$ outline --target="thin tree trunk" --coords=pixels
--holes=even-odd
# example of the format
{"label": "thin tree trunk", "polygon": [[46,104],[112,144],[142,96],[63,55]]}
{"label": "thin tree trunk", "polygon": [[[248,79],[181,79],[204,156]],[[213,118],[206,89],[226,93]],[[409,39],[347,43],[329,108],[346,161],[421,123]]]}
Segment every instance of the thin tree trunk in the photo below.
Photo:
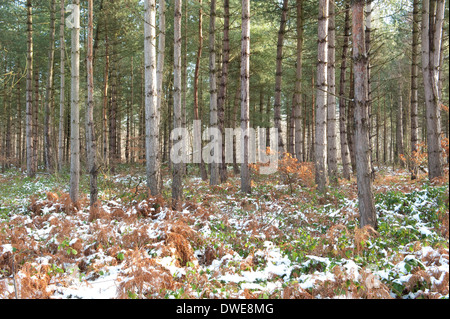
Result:
{"label": "thin tree trunk", "polygon": [[159,0],[159,26],[158,45],[156,77],[157,93],[156,102],[157,116],[155,124],[159,127],[162,101],[163,93],[162,85],[163,83],[164,68],[165,48],[165,41],[166,35],[165,37],[166,27],[166,16],[165,18],[166,13],[165,0]]}
{"label": "thin tree trunk", "polygon": [[418,78],[419,66],[418,62],[419,56],[419,42],[420,38],[419,27],[420,21],[419,0],[413,0],[413,20],[412,43],[412,51],[411,74],[411,158],[412,156],[411,165],[411,179],[414,180],[417,178],[418,173],[418,169],[417,164],[414,160],[418,150],[418,133],[419,135],[418,126]]}
{"label": "thin tree trunk", "polygon": [[108,100],[109,78],[109,49],[108,32],[106,18],[105,21],[105,68],[104,73],[103,94],[102,117],[103,128],[102,132],[103,152],[103,161],[105,166],[107,167],[109,166],[108,145],[108,115],[107,117],[108,109]]}
{"label": "thin tree trunk", "polygon": [[286,30],[286,26],[288,9],[288,0],[283,0],[283,4],[280,25],[278,35],[276,65],[275,89],[274,104],[274,121],[275,127],[278,131],[278,151],[282,157],[285,150],[284,149],[284,144],[282,134],[281,111],[281,98],[282,76],[283,47],[284,38]]}
{"label": "thin tree trunk", "polygon": [[368,62],[365,47],[364,22],[364,0],[354,0],[352,4],[352,14],[353,56],[355,83],[355,122],[356,126],[355,133],[355,141],[358,195],[360,220],[360,228],[368,225],[376,229],[377,227],[377,220],[372,188],[370,148],[369,113],[367,71],[367,66]]}
{"label": "thin tree trunk", "polygon": [[[16,133],[17,131],[16,142],[16,148],[17,164],[20,168],[22,165],[22,134],[22,114],[21,93],[21,81],[19,78],[17,85],[17,112],[18,116],[17,127]],[[21,73],[21,71],[19,68],[19,73]]]}
{"label": "thin tree trunk", "polygon": [[[218,129],[218,117],[217,96],[216,71],[215,33],[216,23],[216,0],[211,0],[210,7],[210,16],[209,39],[209,48],[210,52],[209,57],[210,91],[210,127],[213,129]],[[217,154],[214,154],[214,158],[210,164],[210,185],[216,185],[220,183],[219,166],[219,162],[215,159],[218,159]],[[220,155],[220,159],[222,159],[221,153]]]}
{"label": "thin tree trunk", "polygon": [[[187,129],[187,121],[186,117],[187,107],[187,65],[188,47],[187,42],[188,44],[187,28],[188,30],[188,0],[184,1],[184,21],[183,44],[184,50],[182,60],[183,67],[182,72],[182,127]],[[183,173],[187,175],[187,163],[183,163]]]}
{"label": "thin tree trunk", "polygon": [[[217,107],[218,111],[218,121],[219,129],[223,135],[224,130],[225,112],[225,105],[227,94],[228,75],[229,63],[230,50],[229,37],[229,27],[230,23],[229,0],[224,0],[224,20],[223,43],[222,72],[221,71],[220,85],[219,90]],[[225,162],[225,145],[226,144],[222,143],[222,162],[220,166],[220,180],[223,184],[227,179],[227,166]]]}
{"label": "thin tree trunk", "polygon": [[[174,9],[175,10],[174,15],[174,91],[173,95],[174,125],[174,129],[182,127],[182,122],[181,89],[181,46],[182,38],[181,29],[182,7],[182,0],[175,0]],[[182,183],[183,173],[183,162],[178,163],[174,163],[173,166],[172,198],[172,208],[175,210],[180,210],[181,208],[182,193],[183,187]],[[180,144],[181,136],[178,136],[176,141]]]}
{"label": "thin tree trunk", "polygon": [[327,162],[329,179],[331,183],[337,184],[338,180],[337,171],[337,147],[336,108],[335,61],[335,47],[336,43],[335,36],[335,0],[329,0],[329,9],[328,40],[328,53],[327,76],[328,83],[327,106]]}
{"label": "thin tree trunk", "polygon": [[80,131],[79,126],[79,83],[80,77],[79,73],[80,53],[80,45],[79,41],[80,31],[80,0],[73,0],[74,9],[73,13],[74,17],[74,25],[72,29],[71,61],[72,65],[71,76],[71,139],[70,143],[71,147],[70,154],[71,152],[70,185],[70,197],[73,203],[78,202],[79,198],[80,163],[80,144],[79,135]]}
{"label": "thin tree trunk", "polygon": [[401,165],[399,166],[404,167],[404,163],[400,160],[400,156],[403,155],[404,157],[404,153],[403,134],[404,136],[403,127],[403,106],[402,89],[402,85],[400,84],[398,95],[398,105],[397,110],[396,129],[396,164]]}
{"label": "thin tree trunk", "polygon": [[341,156],[343,168],[343,177],[348,180],[350,180],[351,168],[351,162],[347,134],[347,115],[345,94],[346,88],[346,81],[347,59],[349,42],[350,20],[350,5],[348,0],[346,2],[345,13],[344,36],[340,71],[339,106],[339,118],[340,134],[341,152]]}
{"label": "thin tree trunk", "polygon": [[303,0],[296,0],[297,18],[296,22],[297,32],[297,49],[296,72],[295,97],[294,111],[295,141],[295,156],[300,162],[302,158],[304,147],[304,138],[302,135],[302,111],[301,113],[302,105],[302,62],[303,40]]}
{"label": "thin tree trunk", "polygon": [[[194,120],[201,120],[199,116],[199,80],[200,62],[202,54],[203,46],[203,32],[202,27],[203,21],[203,17],[202,0],[199,0],[199,13],[198,32],[199,42],[196,62],[194,74]],[[193,155],[197,158],[200,165],[200,168],[202,180],[206,181],[208,179],[206,170],[203,159],[202,152],[202,146],[197,150],[199,150],[199,154]]]}
{"label": "thin tree trunk", "polygon": [[48,60],[48,74],[46,90],[45,106],[44,119],[44,151],[45,165],[48,172],[51,173],[54,171],[54,166],[53,149],[51,131],[50,129],[52,125],[52,116],[51,112],[53,100],[53,91],[54,63],[55,41],[55,30],[56,0],[51,0],[50,5],[50,44]]}
{"label": "thin tree trunk", "polygon": [[60,24],[60,102],[59,109],[60,107],[59,122],[58,147],[58,170],[61,171],[64,163],[64,128],[65,106],[65,14],[65,0],[61,0],[61,5],[60,11],[61,15]]}
{"label": "thin tree trunk", "polygon": [[422,65],[424,81],[426,112],[426,117],[428,164],[428,172],[430,180],[434,178],[443,176],[443,170],[441,154],[441,130],[440,99],[438,86],[440,54],[440,50],[442,39],[442,28],[445,4],[445,0],[423,0],[422,17]]}
{"label": "thin tree trunk", "polygon": [[27,173],[28,177],[34,177],[36,173],[35,166],[33,162],[34,161],[33,124],[33,109],[34,111],[33,102],[33,37],[32,14],[32,4],[31,0],[27,0],[27,70],[26,93],[26,159]]}
{"label": "thin tree trunk", "polygon": [[351,165],[353,173],[356,173],[356,160],[354,147],[355,141],[355,128],[354,113],[355,109],[354,94],[354,88],[355,88],[354,84],[353,65],[350,71],[350,77],[349,81],[350,85],[350,92],[349,96],[351,101],[348,103],[347,126],[347,135],[349,151],[350,155]]}
{"label": "thin tree trunk", "polygon": [[324,192],[327,182],[327,106],[327,86],[328,88],[327,77],[328,49],[328,0],[319,0],[318,37],[318,58],[316,86],[316,95],[315,142],[315,178],[319,192]]}
{"label": "thin tree trunk", "polygon": [[157,108],[157,101],[156,48],[156,33],[155,29],[156,19],[156,0],[145,0],[146,11],[145,17],[145,40],[144,44],[145,56],[145,99],[146,137],[147,182],[147,186],[150,188],[151,195],[156,196],[160,194],[161,190],[161,181],[159,147],[159,111]]}
{"label": "thin tree trunk", "polygon": [[241,148],[242,152],[241,157],[242,162],[241,165],[241,191],[244,193],[251,193],[251,179],[249,167],[249,116],[250,94],[249,88],[250,80],[250,4],[250,0],[242,0],[242,27],[241,50]]}
{"label": "thin tree trunk", "polygon": [[94,123],[94,105],[93,60],[93,0],[88,0],[88,22],[87,67],[87,99],[86,122],[86,140],[87,164],[90,180],[90,205],[92,208],[98,199],[97,176],[98,174],[96,160],[96,139]]}

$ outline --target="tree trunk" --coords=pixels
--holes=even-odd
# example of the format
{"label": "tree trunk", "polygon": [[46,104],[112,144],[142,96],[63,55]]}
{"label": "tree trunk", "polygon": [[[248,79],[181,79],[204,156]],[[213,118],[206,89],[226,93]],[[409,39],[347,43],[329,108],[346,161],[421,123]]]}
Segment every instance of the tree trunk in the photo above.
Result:
{"label": "tree trunk", "polygon": [[297,18],[296,24],[297,30],[297,48],[296,73],[295,96],[294,112],[295,140],[295,157],[299,160],[297,161],[302,161],[302,157],[304,148],[304,140],[302,134],[302,111],[301,113],[302,105],[302,82],[301,84],[302,76],[302,62],[303,40],[303,0],[296,0]]}
{"label": "tree trunk", "polygon": [[439,74],[440,50],[442,39],[442,27],[444,14],[445,0],[428,0],[423,0],[422,17],[422,65],[424,81],[426,112],[426,117],[428,164],[428,172],[430,180],[434,178],[443,176],[443,171],[441,151],[441,130],[440,99],[438,85]]}
{"label": "tree trunk", "polygon": [[31,0],[27,0],[27,70],[26,93],[26,148],[27,150],[26,155],[26,159],[27,173],[28,177],[34,177],[36,173],[35,166],[33,162],[34,161],[33,124],[33,78],[33,37],[32,14],[32,5]]}
{"label": "tree trunk", "polygon": [[[210,17],[209,40],[209,48],[210,52],[209,57],[210,91],[210,127],[213,129],[218,129],[218,114],[217,99],[216,68],[215,36],[216,10],[216,0],[211,0],[210,9]],[[219,164],[217,154],[214,154],[212,162],[210,164],[210,185],[216,185],[220,183]],[[221,153],[220,155],[220,159],[222,159]]]}
{"label": "tree trunk", "polygon": [[159,0],[159,24],[158,47],[157,65],[156,74],[157,95],[156,106],[156,112],[157,116],[155,124],[159,127],[161,120],[160,121],[161,114],[163,91],[162,84],[163,86],[164,68],[165,47],[166,17],[165,18],[166,13],[165,0]]}
{"label": "tree trunk", "polygon": [[[181,44],[182,40],[181,29],[182,5],[182,0],[175,0],[174,9],[175,10],[174,15],[174,84],[173,103],[174,117],[173,115],[174,123],[174,129],[182,127],[181,86]],[[175,210],[181,210],[182,191],[183,189],[182,183],[183,173],[183,162],[178,163],[173,163],[172,201],[172,208]],[[182,136],[177,136],[177,141],[179,144]]]}
{"label": "tree trunk", "polygon": [[356,173],[356,160],[354,147],[355,141],[355,128],[354,113],[355,109],[354,94],[354,90],[355,86],[354,84],[353,65],[350,71],[350,77],[349,81],[350,85],[350,95],[349,93],[350,102],[348,103],[347,126],[347,136],[351,165],[353,173]]}
{"label": "tree trunk", "polygon": [[160,194],[161,189],[160,187],[161,181],[159,149],[159,125],[158,121],[159,117],[157,106],[157,86],[156,63],[156,0],[145,0],[145,39],[144,45],[145,55],[145,105],[146,135],[147,185],[150,190],[152,196],[156,196]]}
{"label": "tree trunk", "polygon": [[349,1],[347,0],[345,10],[344,39],[343,44],[341,64],[340,82],[339,95],[339,118],[340,134],[341,152],[341,156],[343,168],[343,177],[348,180],[350,180],[351,168],[351,162],[347,136],[346,103],[347,103],[345,98],[346,84],[347,56],[348,52],[349,40],[350,35],[349,34],[350,28],[349,24],[350,20],[350,8]]}
{"label": "tree trunk", "polygon": [[102,117],[103,129],[102,133],[103,151],[103,158],[104,164],[107,168],[109,166],[108,145],[108,119],[107,115],[108,111],[108,94],[109,82],[108,84],[109,78],[109,46],[107,26],[106,19],[105,22],[105,68],[104,73],[103,94]]}
{"label": "tree trunk", "polygon": [[319,7],[318,30],[318,58],[316,87],[316,95],[315,142],[315,178],[319,192],[324,192],[327,182],[327,97],[327,93],[326,92],[328,87],[327,78],[328,48],[328,10],[329,4],[328,0],[319,0]]}
{"label": "tree trunk", "polygon": [[327,107],[327,162],[329,179],[332,184],[337,184],[338,180],[337,171],[337,147],[336,108],[335,61],[335,47],[336,43],[335,36],[335,0],[329,0],[329,13],[328,36],[328,52],[327,77],[328,84]]}
{"label": "tree trunk", "polygon": [[250,6],[250,0],[242,0],[242,27],[241,50],[241,148],[242,152],[241,157],[241,191],[244,193],[251,193],[251,179],[249,167],[249,117],[250,93],[249,89],[250,79]]}
{"label": "tree trunk", "polygon": [[86,140],[87,164],[90,180],[90,205],[92,208],[98,199],[97,176],[98,174],[96,160],[96,139],[94,121],[94,87],[93,78],[94,80],[93,71],[93,0],[88,0],[88,23],[87,56],[87,99],[86,122]]}
{"label": "tree trunk", "polygon": [[361,228],[367,225],[377,229],[377,220],[372,189],[371,166],[369,130],[369,113],[367,71],[367,52],[365,48],[364,21],[364,0],[354,0],[352,4],[352,14],[353,56],[355,83],[355,146],[357,173],[358,199],[359,203],[360,223]]}
{"label": "tree trunk", "polygon": [[79,41],[80,31],[80,0],[73,0],[74,10],[72,13],[74,17],[74,24],[72,30],[71,61],[72,64],[71,69],[71,114],[71,139],[70,144],[71,148],[70,153],[71,153],[70,184],[70,197],[73,203],[78,202],[79,198],[80,163],[80,144],[79,135],[80,131],[79,126],[79,83],[80,77],[79,73],[80,53],[80,45]]}
{"label": "tree trunk", "polygon": [[51,173],[54,171],[54,166],[53,149],[51,131],[50,129],[52,125],[52,113],[51,115],[53,100],[53,91],[54,63],[55,41],[55,30],[56,0],[51,0],[50,5],[50,44],[48,60],[48,74],[46,90],[45,106],[44,119],[44,151],[45,165],[48,172]]}
{"label": "tree trunk", "polygon": [[283,156],[284,151],[284,145],[282,133],[281,112],[281,97],[282,75],[283,46],[284,38],[286,30],[286,26],[288,9],[288,0],[283,0],[283,4],[281,17],[280,26],[278,33],[277,49],[276,66],[275,88],[274,105],[274,124],[278,131],[278,149],[280,156]]}
{"label": "tree trunk", "polygon": [[396,129],[396,164],[398,164],[402,167],[404,167],[404,163],[401,161],[400,156],[403,155],[404,157],[404,153],[403,134],[404,136],[403,127],[403,106],[402,89],[402,85],[400,84],[398,95],[398,105],[397,110]]}
{"label": "tree trunk", "polygon": [[59,109],[60,107],[59,122],[58,147],[58,170],[61,171],[64,163],[64,127],[65,105],[65,13],[65,0],[61,0],[61,5],[60,11],[61,15],[60,24],[60,102]]}
{"label": "tree trunk", "polygon": [[[198,35],[199,39],[197,56],[194,74],[194,118],[196,121],[201,120],[199,116],[199,80],[200,62],[202,54],[203,46],[203,31],[202,29],[203,19],[202,0],[199,0],[200,9],[199,10]],[[202,155],[202,147],[198,148],[199,153],[194,155],[194,162],[199,163],[200,167],[201,174],[202,180],[207,181],[207,175]],[[201,146],[201,140],[200,143]]]}
{"label": "tree trunk", "polygon": [[[227,94],[228,75],[229,61],[230,52],[229,35],[230,16],[229,7],[229,0],[224,0],[224,19],[223,44],[222,70],[221,74],[220,83],[217,106],[218,112],[218,125],[222,135],[224,131],[225,113],[225,105]],[[222,143],[222,162],[219,169],[220,173],[220,180],[223,184],[227,179],[227,166],[225,160],[225,145],[226,144]]]}
{"label": "tree trunk", "polygon": [[418,150],[418,133],[419,135],[418,126],[418,78],[419,66],[418,62],[419,54],[419,42],[420,38],[419,27],[420,21],[419,0],[413,0],[413,20],[412,43],[412,51],[411,74],[411,158],[412,156],[411,165],[411,179],[414,180],[417,178],[418,172],[418,168],[414,160]]}

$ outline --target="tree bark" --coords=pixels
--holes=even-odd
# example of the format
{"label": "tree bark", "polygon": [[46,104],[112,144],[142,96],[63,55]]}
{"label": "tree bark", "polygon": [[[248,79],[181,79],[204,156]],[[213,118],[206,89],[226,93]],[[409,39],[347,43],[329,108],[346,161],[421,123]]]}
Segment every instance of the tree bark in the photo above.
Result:
{"label": "tree bark", "polygon": [[402,85],[400,84],[398,95],[397,120],[396,118],[396,164],[401,165],[399,166],[404,167],[404,165],[400,158],[401,155],[404,155],[404,150],[403,137],[404,133],[403,128],[403,106],[402,89]]}
{"label": "tree bark", "polygon": [[26,155],[26,159],[27,173],[28,177],[34,177],[36,173],[35,167],[33,161],[34,161],[33,124],[33,78],[33,37],[32,14],[32,4],[31,0],[27,0],[27,69],[26,92],[26,148],[27,150]]}
{"label": "tree bark", "polygon": [[319,0],[319,7],[318,30],[318,59],[316,85],[316,94],[315,143],[315,178],[319,192],[324,192],[327,182],[327,97],[327,87],[328,89],[327,76],[328,50],[328,12],[329,4],[328,0]]}
{"label": "tree bark", "polygon": [[418,126],[418,78],[419,66],[418,62],[419,56],[419,42],[420,38],[419,27],[420,21],[419,0],[413,0],[413,19],[412,42],[412,51],[411,74],[411,155],[412,159],[410,165],[411,163],[411,179],[413,180],[417,179],[418,172],[418,168],[414,160],[416,154],[418,150],[418,133],[419,135]]}
{"label": "tree bark", "polygon": [[282,71],[283,49],[284,38],[286,31],[286,27],[288,8],[288,0],[283,0],[283,4],[281,17],[280,26],[278,33],[276,65],[275,89],[274,104],[274,124],[278,131],[278,151],[282,157],[285,150],[284,145],[282,132],[281,113],[281,103]]}
{"label": "tree bark", "polygon": [[59,118],[58,147],[58,170],[61,171],[64,163],[64,127],[65,105],[65,13],[65,0],[61,0],[61,5],[60,11],[61,15],[60,24],[60,102],[59,107],[60,111]]}
{"label": "tree bark", "polygon": [[328,42],[328,50],[327,79],[328,83],[327,106],[327,158],[328,174],[330,182],[336,185],[338,181],[337,170],[337,148],[336,107],[335,62],[335,48],[336,44],[335,35],[335,0],[329,0],[329,7]]}
{"label": "tree bark", "polygon": [[354,0],[352,4],[352,24],[353,46],[353,57],[355,84],[355,141],[358,195],[360,219],[360,228],[368,225],[376,229],[377,227],[377,220],[372,188],[370,146],[369,115],[367,68],[368,61],[365,46],[364,21],[364,0]]}
{"label": "tree bark", "polygon": [[[209,39],[209,48],[210,52],[209,57],[210,93],[210,127],[214,129],[218,129],[218,117],[217,96],[216,71],[215,33],[216,23],[216,0],[211,0],[210,7],[210,16]],[[216,185],[220,183],[219,167],[219,163],[214,160],[210,164],[210,185]],[[214,158],[217,158],[216,154],[214,154]],[[222,156],[219,158],[222,159]]]}
{"label": "tree bark", "polygon": [[438,85],[439,74],[440,50],[442,39],[442,29],[445,4],[445,0],[423,0],[422,15],[422,66],[424,82],[426,110],[427,146],[428,158],[428,168],[429,180],[443,176],[443,169],[441,151],[441,130],[440,99]]}
{"label": "tree bark", "polygon": [[53,92],[54,64],[55,42],[55,30],[56,0],[51,0],[50,5],[50,45],[48,59],[48,74],[46,90],[45,106],[44,119],[44,151],[45,165],[48,172],[51,173],[54,171],[54,158],[51,131],[50,129],[52,125],[52,116]]}
{"label": "tree bark", "polygon": [[93,207],[98,198],[97,178],[98,172],[97,173],[96,152],[96,138],[94,122],[94,97],[93,54],[93,0],[88,0],[88,23],[87,56],[87,99],[86,122],[86,140],[87,164],[90,180],[90,206]]}
{"label": "tree bark", "polygon": [[303,32],[303,0],[296,0],[297,18],[296,22],[297,32],[297,48],[296,73],[295,96],[294,112],[295,140],[295,157],[299,160],[297,161],[302,161],[303,152],[304,148],[304,140],[302,134],[303,133],[302,126],[302,82],[302,70]]}
{"label": "tree bark", "polygon": [[79,119],[79,83],[80,77],[79,73],[80,53],[80,45],[79,41],[80,31],[80,0],[73,0],[73,5],[75,5],[74,12],[74,25],[72,29],[71,61],[71,125],[70,152],[71,156],[70,175],[70,191],[69,191],[72,202],[77,203],[79,199],[80,162]]}
{"label": "tree bark", "polygon": [[[220,83],[217,106],[218,112],[218,125],[222,135],[224,131],[225,113],[225,104],[227,96],[228,73],[229,65],[230,52],[229,35],[230,19],[229,4],[229,0],[224,0],[224,19],[223,44],[222,70],[221,74]],[[224,143],[222,143],[222,162],[219,169],[220,173],[220,180],[223,184],[227,179],[227,166],[225,162],[225,158]]]}
{"label": "tree bark", "polygon": [[146,143],[147,177],[147,185],[150,190],[152,196],[156,196],[160,194],[161,188],[161,184],[159,146],[159,111],[157,108],[157,87],[156,64],[156,14],[156,0],[145,0],[145,39],[144,45],[145,55],[145,108],[146,130]]}
{"label": "tree bark", "polygon": [[348,180],[350,180],[351,168],[351,162],[349,149],[347,135],[347,121],[346,119],[347,115],[345,94],[346,88],[346,80],[347,60],[349,41],[349,34],[350,28],[349,24],[350,20],[350,5],[348,0],[346,2],[345,13],[344,36],[342,54],[340,71],[339,96],[339,118],[340,134],[341,152],[341,156],[343,168],[343,177]]}
{"label": "tree bark", "polygon": [[[173,118],[174,128],[182,128],[182,120],[181,91],[181,45],[182,39],[181,28],[182,6],[182,0],[175,0],[174,9],[175,10],[174,15],[174,82],[173,105],[174,114]],[[173,172],[172,195],[172,208],[175,210],[181,210],[182,191],[183,189],[182,183],[183,173],[183,162],[178,163],[173,163]],[[182,136],[178,136],[176,141],[179,143]]]}
{"label": "tree bark", "polygon": [[249,127],[249,115],[250,95],[249,96],[250,73],[250,0],[242,0],[242,26],[241,49],[241,148],[242,152],[241,157],[242,161],[241,166],[241,191],[244,193],[251,193],[251,179],[249,167],[249,137],[248,133]]}

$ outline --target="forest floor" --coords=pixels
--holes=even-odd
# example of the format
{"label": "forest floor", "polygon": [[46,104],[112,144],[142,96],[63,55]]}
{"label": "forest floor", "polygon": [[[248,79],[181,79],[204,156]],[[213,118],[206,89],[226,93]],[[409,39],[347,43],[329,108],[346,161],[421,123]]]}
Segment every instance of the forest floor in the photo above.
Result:
{"label": "forest floor", "polygon": [[[227,183],[212,187],[198,177],[186,178],[184,188],[185,202],[181,213],[170,210],[171,181],[166,167],[162,197],[149,198],[145,189],[145,169],[123,165],[116,169],[116,175],[99,175],[100,207],[91,209],[86,195],[74,206],[68,196],[69,173],[54,175],[39,173],[32,180],[15,168],[0,175],[0,298],[99,298],[103,299],[122,298],[305,298],[309,299],[332,298],[449,298],[449,203],[448,170],[445,179],[430,183],[424,175],[412,182],[407,171],[378,166],[374,189],[378,219],[378,229],[359,228],[356,181],[339,180],[339,186],[330,186],[326,194],[319,195],[313,187],[298,184],[296,180],[277,176],[255,176],[252,195],[241,194],[239,177],[231,175]],[[82,175],[81,194],[88,194],[88,177]]]}

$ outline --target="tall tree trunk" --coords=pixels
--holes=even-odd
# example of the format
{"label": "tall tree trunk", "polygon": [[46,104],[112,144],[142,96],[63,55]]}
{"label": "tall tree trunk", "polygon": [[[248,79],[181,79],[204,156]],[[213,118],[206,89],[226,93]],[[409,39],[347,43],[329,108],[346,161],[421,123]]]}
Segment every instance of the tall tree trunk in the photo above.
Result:
{"label": "tall tree trunk", "polygon": [[[175,10],[174,15],[174,91],[173,95],[174,125],[174,129],[182,127],[182,120],[181,91],[181,46],[182,38],[181,29],[182,7],[182,0],[175,0],[174,9]],[[181,210],[182,191],[183,189],[182,183],[183,173],[183,162],[178,163],[173,163],[172,201],[172,208],[175,210]],[[179,144],[182,136],[177,136],[177,141]]]}
{"label": "tall tree trunk", "polygon": [[39,159],[38,157],[39,143],[39,127],[38,122],[39,108],[40,97],[39,86],[39,71],[36,67],[36,72],[34,72],[34,89],[33,122],[33,157],[33,161],[34,171],[37,172]]}
{"label": "tall tree trunk", "polygon": [[102,125],[103,131],[102,129],[103,155],[103,161],[105,166],[107,167],[109,166],[108,143],[108,115],[107,117],[108,109],[108,100],[109,78],[109,64],[110,59],[109,54],[109,44],[107,23],[105,18],[105,64],[103,90],[103,94],[102,117]]}
{"label": "tall tree trunk", "polygon": [[[228,73],[229,65],[230,52],[229,35],[230,19],[229,4],[229,0],[224,0],[224,19],[223,44],[222,70],[221,74],[220,83],[217,106],[218,112],[218,121],[219,129],[223,135],[224,130],[225,114],[225,104],[227,96]],[[219,169],[220,173],[220,178],[221,182],[225,182],[227,179],[227,166],[225,160],[225,145],[226,144],[222,143],[222,162]]]}
{"label": "tall tree trunk", "polygon": [[65,13],[65,0],[61,0],[60,9],[61,16],[60,21],[60,102],[59,107],[60,111],[59,118],[59,123],[58,146],[58,170],[61,171],[64,163],[64,127],[65,105]]}
{"label": "tall tree trunk", "polygon": [[296,73],[295,96],[294,112],[295,140],[295,157],[299,160],[297,161],[302,161],[302,157],[304,148],[304,140],[302,134],[302,111],[301,113],[302,105],[302,62],[303,40],[303,0],[296,0],[297,18],[296,22],[297,32],[297,48]]}
{"label": "tall tree trunk", "polygon": [[251,193],[251,179],[249,167],[249,116],[250,94],[249,90],[250,74],[250,0],[242,0],[242,27],[241,50],[241,148],[242,152],[241,157],[241,191],[244,193]]}
{"label": "tall tree trunk", "polygon": [[164,66],[165,52],[165,48],[166,16],[165,18],[166,13],[165,0],[159,0],[159,24],[158,47],[157,65],[156,74],[157,96],[156,104],[157,113],[156,124],[159,128],[160,121],[160,117],[163,93],[162,84],[163,84]]}
{"label": "tall tree trunk", "polygon": [[319,192],[324,192],[327,182],[327,106],[327,86],[328,88],[327,77],[328,49],[328,16],[329,0],[319,0],[319,7],[318,30],[318,60],[316,86],[317,86],[316,95],[315,142],[315,178]]}
{"label": "tall tree trunk", "polygon": [[[188,30],[188,1],[186,0],[184,3],[184,19],[183,46],[184,50],[182,60],[183,67],[182,72],[182,127],[187,129],[187,121],[186,117],[187,107],[187,65],[188,47],[187,42],[188,44],[187,28]],[[183,163],[183,173],[187,175],[187,163]]]}
{"label": "tall tree trunk", "polygon": [[[196,121],[201,120],[199,114],[199,80],[200,62],[202,54],[203,46],[203,31],[202,27],[203,21],[203,17],[202,0],[199,0],[199,13],[198,32],[199,42],[196,62],[194,74],[194,118]],[[207,174],[203,159],[202,152],[202,147],[198,148],[199,153],[193,155],[197,160],[194,159],[194,162],[198,162],[200,164],[200,168],[202,180],[207,181]],[[201,140],[200,143],[201,146]]]}
{"label": "tall tree trunk", "polygon": [[411,179],[414,180],[417,178],[418,173],[418,169],[417,164],[414,160],[418,150],[418,133],[419,135],[418,126],[418,78],[419,66],[418,62],[419,56],[419,42],[420,38],[419,27],[420,21],[419,0],[413,0],[413,20],[412,43],[412,51],[411,74],[411,158],[412,156],[411,165]]}
{"label": "tall tree trunk", "polygon": [[396,118],[396,164],[398,164],[402,167],[404,167],[404,163],[400,160],[400,155],[404,155],[404,151],[403,136],[404,135],[403,128],[403,106],[402,89],[402,85],[400,84],[398,95],[397,120]]}
{"label": "tall tree trunk", "polygon": [[355,126],[354,115],[355,109],[354,94],[354,90],[355,86],[354,84],[353,65],[350,71],[350,77],[349,81],[350,85],[350,92],[349,96],[350,100],[348,104],[347,125],[347,137],[350,156],[351,164],[352,169],[353,173],[356,173],[356,167],[355,146],[354,148],[355,142]]}
{"label": "tall tree trunk", "polygon": [[33,102],[33,37],[32,14],[32,4],[31,0],[27,0],[27,70],[26,93],[26,159],[27,173],[28,177],[34,177],[36,173],[35,166],[33,162],[34,161],[33,124],[33,109],[34,111]]}
{"label": "tall tree trunk", "polygon": [[[210,91],[210,127],[213,129],[218,129],[218,121],[217,92],[216,75],[216,48],[215,44],[216,14],[216,0],[211,0],[210,7],[210,16],[209,39],[209,48],[210,52],[209,57]],[[217,154],[213,154],[213,159],[210,165],[210,185],[216,185],[220,183],[219,164]],[[220,155],[220,159],[222,159],[221,153]],[[214,151],[217,152],[216,148]]]}
{"label": "tall tree trunk", "polygon": [[387,109],[386,102],[387,98],[385,95],[384,99],[383,108],[383,164],[386,165],[388,159],[387,154],[388,149],[387,144],[388,140],[387,133]]}
{"label": "tall tree trunk", "polygon": [[88,0],[88,23],[87,56],[87,99],[86,122],[86,140],[87,164],[90,180],[90,205],[92,208],[98,199],[97,176],[98,174],[96,160],[96,138],[94,122],[94,86],[93,79],[94,81],[93,70],[93,0]]}
{"label": "tall tree trunk", "polygon": [[329,13],[328,36],[328,51],[327,78],[328,82],[327,107],[327,163],[330,182],[337,184],[338,180],[337,171],[337,148],[336,107],[335,62],[335,47],[336,43],[335,36],[335,0],[329,0]]}
{"label": "tall tree trunk", "polygon": [[428,158],[428,172],[430,180],[434,178],[443,176],[443,170],[441,154],[441,130],[440,99],[438,85],[439,74],[440,50],[442,39],[442,29],[445,4],[445,0],[423,0],[422,15],[422,65],[424,81],[426,112],[427,146]]}
{"label": "tall tree trunk", "polygon": [[48,172],[52,173],[54,170],[53,146],[51,133],[52,121],[53,88],[54,66],[55,38],[55,26],[56,4],[56,0],[51,0],[50,5],[50,45],[48,59],[48,74],[46,90],[45,106],[44,119],[44,151],[45,165]]}
{"label": "tall tree trunk", "polygon": [[372,189],[370,149],[369,113],[367,71],[367,52],[365,48],[364,21],[364,0],[354,0],[352,4],[352,16],[353,54],[353,58],[355,82],[355,141],[358,195],[360,220],[360,228],[368,225],[376,229],[377,227],[377,220]]}
{"label": "tall tree trunk", "polygon": [[115,39],[113,39],[112,44],[111,70],[111,91],[110,95],[109,116],[109,167],[112,173],[114,172],[117,161],[117,151],[118,147],[117,132],[117,94],[117,57],[115,53]]}
{"label": "tall tree trunk", "polygon": [[159,111],[157,108],[157,88],[156,65],[156,33],[155,29],[156,21],[156,0],[145,0],[145,39],[144,45],[145,55],[145,102],[146,134],[147,185],[150,189],[151,195],[156,196],[160,194],[161,190],[161,181],[159,147]]}
{"label": "tall tree trunk", "polygon": [[283,46],[286,29],[287,16],[288,10],[288,0],[283,0],[283,4],[281,17],[280,26],[278,33],[277,49],[276,66],[275,88],[274,105],[274,121],[275,127],[278,131],[278,151],[282,157],[285,150],[284,149],[284,144],[282,134],[281,109],[281,97],[282,75]]}
{"label": "tall tree trunk", "polygon": [[347,123],[346,117],[347,115],[345,94],[346,88],[346,81],[347,59],[349,42],[350,20],[350,5],[348,0],[346,0],[345,13],[344,36],[340,72],[339,97],[339,120],[340,134],[341,152],[341,156],[343,168],[343,177],[348,180],[350,180],[351,168],[351,162],[349,149],[347,135]]}
{"label": "tall tree trunk", "polygon": [[[22,166],[22,134],[22,113],[21,92],[21,79],[19,79],[17,83],[17,111],[18,117],[17,124],[17,128],[16,133],[17,131],[16,140],[16,150],[17,162],[17,166],[20,167]],[[19,73],[21,73],[21,71],[19,68]]]}
{"label": "tall tree trunk", "polygon": [[80,163],[80,144],[79,135],[80,131],[79,126],[79,83],[80,77],[79,73],[80,53],[80,45],[79,41],[80,31],[80,0],[73,0],[74,10],[72,13],[74,17],[74,24],[72,30],[71,61],[72,65],[71,76],[71,139],[70,143],[71,147],[70,154],[71,152],[70,179],[70,197],[73,203],[78,202],[79,198]]}
{"label": "tall tree trunk", "polygon": [[369,126],[369,140],[370,150],[371,175],[374,180],[375,176],[375,170],[373,164],[373,157],[372,152],[373,148],[372,133],[372,101],[371,66],[371,43],[372,21],[372,4],[373,0],[366,0],[365,13],[365,17],[366,21],[365,26],[365,40],[367,60],[367,77],[366,81],[367,81],[368,98]]}

